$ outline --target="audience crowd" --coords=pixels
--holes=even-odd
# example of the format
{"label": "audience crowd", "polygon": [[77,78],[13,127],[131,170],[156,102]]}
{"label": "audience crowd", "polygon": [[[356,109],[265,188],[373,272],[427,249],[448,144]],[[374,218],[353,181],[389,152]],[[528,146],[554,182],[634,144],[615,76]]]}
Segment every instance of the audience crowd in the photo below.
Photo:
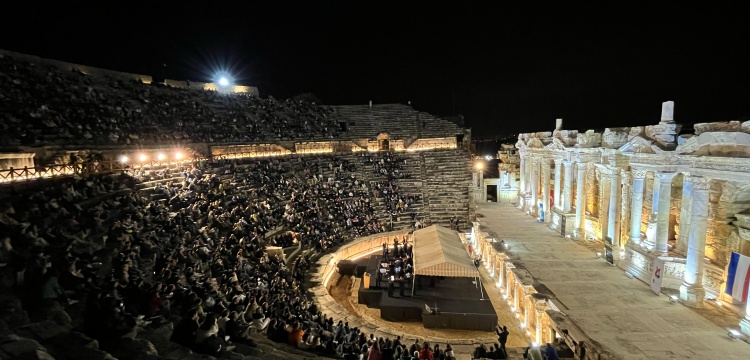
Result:
{"label": "audience crowd", "polygon": [[[337,157],[303,157],[269,160],[223,160],[184,164],[178,171],[156,173],[157,185],[145,188],[139,180],[152,180],[153,172],[132,171],[131,175],[93,176],[63,181],[41,190],[11,198],[0,211],[0,233],[5,234],[0,260],[18,273],[27,306],[31,311],[51,307],[83,306],[82,329],[104,347],[136,329],[174,322],[171,340],[202,354],[217,355],[233,349],[236,344],[255,345],[250,333],[265,334],[270,340],[322,355],[350,359],[450,359],[453,355],[450,345],[402,344],[400,339],[381,339],[320,312],[305,289],[304,276],[310,267],[312,254],[323,252],[351,238],[389,230],[374,214],[371,204],[373,194],[396,195],[393,201],[405,204],[419,199],[401,197],[393,183],[372,188],[356,177],[356,166]],[[300,246],[305,252],[295,264],[287,264],[280,255],[270,255],[266,246]],[[388,182],[393,181],[387,169]]]}
{"label": "audience crowd", "polygon": [[338,136],[340,128],[331,108],[304,101],[278,101],[272,98],[264,99],[255,96],[146,85],[137,81],[87,75],[75,69],[65,70],[45,62],[37,63],[0,53],[0,143],[7,145],[40,145],[57,144],[100,145],[136,145],[187,142],[246,142],[280,139],[330,139]]}

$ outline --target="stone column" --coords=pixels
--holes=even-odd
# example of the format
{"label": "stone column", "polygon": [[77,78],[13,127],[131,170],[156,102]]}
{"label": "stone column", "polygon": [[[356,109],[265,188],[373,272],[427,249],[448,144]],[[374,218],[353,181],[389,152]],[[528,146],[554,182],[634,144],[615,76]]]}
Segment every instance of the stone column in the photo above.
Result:
{"label": "stone column", "polygon": [[678,173],[667,173],[661,172],[656,174],[659,179],[659,192],[658,203],[656,236],[654,252],[659,255],[668,255],[668,243],[669,225],[671,193],[671,186],[673,178]]}
{"label": "stone column", "polygon": [[552,163],[551,159],[541,159],[542,173],[542,198],[544,218],[544,222],[546,223],[551,221],[550,216],[551,212],[550,205],[550,189],[549,184],[550,180],[551,164]]}
{"label": "stone column", "polygon": [[525,167],[526,178],[525,183],[525,193],[530,195],[531,191],[531,186],[533,179],[533,171],[532,173],[533,165],[533,160],[531,156],[527,154],[526,158]]}
{"label": "stone column", "polygon": [[538,196],[539,174],[539,163],[538,159],[532,158],[531,179],[531,208],[530,206],[531,215],[536,216],[538,208]]}
{"label": "stone column", "polygon": [[584,239],[585,235],[585,216],[586,200],[585,187],[586,165],[585,163],[578,163],[576,186],[576,215],[575,219],[576,235],[579,239]]}
{"label": "stone column", "polygon": [[683,182],[681,205],[679,228],[679,233],[676,246],[677,251],[684,254],[688,249],[690,225],[691,223],[691,215],[692,197],[693,185],[692,178],[686,174],[684,177]]}
{"label": "stone column", "polygon": [[554,200],[553,200],[555,208],[561,209],[561,173],[562,171],[561,166],[562,160],[557,160],[553,160],[555,165],[554,182]]}
{"label": "stone column", "polygon": [[618,249],[612,249],[619,252],[619,243],[616,238],[617,219],[619,218],[618,213],[620,209],[619,202],[619,196],[621,192],[620,187],[620,169],[615,167],[610,175],[610,189],[608,209],[607,230],[606,236],[610,238],[611,244],[618,244]]}
{"label": "stone column", "polygon": [[743,332],[746,336],[750,336],[750,302],[749,300],[746,304],[745,314],[744,318],[740,321],[740,326],[742,334]]}
{"label": "stone column", "polygon": [[680,297],[686,305],[699,308],[703,306],[705,291],[703,284],[703,279],[705,264],[704,259],[705,253],[709,200],[710,180],[706,178],[698,177],[690,177],[692,185],[692,201],[691,217],[689,233],[689,241],[683,282],[680,288]]}
{"label": "stone column", "polygon": [[631,222],[630,226],[629,243],[632,245],[639,245],[641,241],[641,233],[643,198],[644,185],[646,172],[645,170],[640,170],[632,169],[633,179],[631,202],[631,213],[630,218]]}
{"label": "stone column", "polygon": [[525,169],[526,163],[526,157],[527,156],[524,155],[520,156],[519,174],[520,172],[520,193],[525,195],[526,191],[526,173]]}
{"label": "stone column", "polygon": [[564,180],[562,206],[562,210],[566,213],[570,213],[572,208],[572,193],[573,163],[569,161],[563,161],[564,173]]}

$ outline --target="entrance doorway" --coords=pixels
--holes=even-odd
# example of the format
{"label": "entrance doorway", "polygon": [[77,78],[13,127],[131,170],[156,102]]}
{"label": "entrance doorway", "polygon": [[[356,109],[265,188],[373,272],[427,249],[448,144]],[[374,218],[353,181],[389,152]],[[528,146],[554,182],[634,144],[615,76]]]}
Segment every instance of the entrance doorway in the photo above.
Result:
{"label": "entrance doorway", "polygon": [[381,139],[383,140],[379,140],[379,150],[382,151],[388,151],[389,149],[389,140],[387,139]]}
{"label": "entrance doorway", "polygon": [[497,185],[487,185],[486,188],[486,198],[488,202],[498,202],[497,195]]}

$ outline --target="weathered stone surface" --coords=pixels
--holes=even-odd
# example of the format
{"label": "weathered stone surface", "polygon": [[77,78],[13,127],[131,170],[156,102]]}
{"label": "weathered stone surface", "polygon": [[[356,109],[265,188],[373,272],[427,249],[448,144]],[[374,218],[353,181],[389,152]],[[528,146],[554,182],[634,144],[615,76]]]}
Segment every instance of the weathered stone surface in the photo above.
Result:
{"label": "weathered stone surface", "polygon": [[699,135],[703,133],[712,132],[737,132],[741,131],[742,126],[739,121],[730,121],[728,122],[720,122],[704,123],[700,123],[694,124],[695,135]]}
{"label": "weathered stone surface", "polygon": [[602,141],[602,134],[594,132],[594,130],[587,130],[584,134],[578,133],[577,136],[577,146],[584,148],[596,147],[600,145]]}

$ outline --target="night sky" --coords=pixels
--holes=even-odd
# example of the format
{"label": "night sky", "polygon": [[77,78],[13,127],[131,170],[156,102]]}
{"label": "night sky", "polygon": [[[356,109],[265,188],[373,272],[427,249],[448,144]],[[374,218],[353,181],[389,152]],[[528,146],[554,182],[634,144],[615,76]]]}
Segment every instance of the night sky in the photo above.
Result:
{"label": "night sky", "polygon": [[226,69],[236,77],[238,83],[260,87],[261,95],[285,98],[310,91],[327,104],[404,103],[410,100],[415,108],[438,115],[463,114],[475,137],[490,137],[553,129],[555,118],[562,117],[568,130],[654,124],[659,121],[661,101],[674,100],[676,121],[684,123],[748,119],[750,110],[750,14],[746,1],[667,2],[660,1],[596,2],[560,1],[558,5],[486,6],[477,1],[463,1],[439,6],[429,2],[350,1],[244,2],[201,1],[199,5],[163,1],[171,6],[155,6],[150,2],[108,2],[33,4],[6,6],[0,18],[0,48],[78,63],[136,73],[157,74],[165,63],[167,78],[211,81],[215,71]]}

